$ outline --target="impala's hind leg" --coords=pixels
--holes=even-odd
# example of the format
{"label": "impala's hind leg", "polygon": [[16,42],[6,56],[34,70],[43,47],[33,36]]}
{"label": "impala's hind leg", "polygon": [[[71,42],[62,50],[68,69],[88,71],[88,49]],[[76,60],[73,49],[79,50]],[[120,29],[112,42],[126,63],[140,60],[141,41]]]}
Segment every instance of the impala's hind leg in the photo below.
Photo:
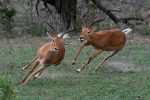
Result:
{"label": "impala's hind leg", "polygon": [[108,56],[103,59],[102,62],[98,63],[96,67],[95,66],[95,70],[91,73],[93,74],[98,70],[103,63],[111,57],[113,56],[121,50],[116,50],[118,51],[114,51]]}
{"label": "impala's hind leg", "polygon": [[30,77],[26,77],[28,78],[21,84],[22,86],[26,85],[26,83],[30,80],[37,74],[42,70],[43,70],[47,67],[45,66],[41,67],[40,67],[36,70],[32,72],[29,76]]}
{"label": "impala's hind leg", "polygon": [[90,63],[94,58],[102,52],[104,51],[101,50],[96,50],[89,58],[88,60],[84,65],[80,66],[81,67],[77,69],[77,72],[79,72],[83,69],[84,69],[86,65]]}
{"label": "impala's hind leg", "polygon": [[23,70],[28,68],[38,57],[37,55],[34,59],[25,66],[24,65]]}
{"label": "impala's hind leg", "polygon": [[35,69],[39,63],[39,61],[35,60],[37,61],[33,62],[33,65],[31,69],[24,79],[21,81],[21,85],[28,77]]}
{"label": "impala's hind leg", "polygon": [[42,74],[44,70],[45,69],[41,70],[34,76],[34,79],[39,79]]}

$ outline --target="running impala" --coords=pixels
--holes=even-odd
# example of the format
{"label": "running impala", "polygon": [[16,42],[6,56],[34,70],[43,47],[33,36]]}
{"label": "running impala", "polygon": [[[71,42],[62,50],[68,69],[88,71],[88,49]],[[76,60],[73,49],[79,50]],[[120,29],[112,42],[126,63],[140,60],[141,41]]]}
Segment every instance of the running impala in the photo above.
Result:
{"label": "running impala", "polygon": [[[27,84],[27,82],[33,78],[38,78],[42,73],[44,69],[51,65],[59,65],[62,61],[64,57],[65,51],[65,49],[63,41],[64,38],[67,38],[67,34],[65,34],[69,32],[73,30],[69,30],[69,31],[53,36],[51,36],[48,32],[47,34],[52,41],[44,44],[38,51],[36,56],[29,64],[22,68],[24,69],[28,68],[31,64],[32,66],[32,67],[28,74],[26,76],[21,82],[22,87],[23,86]],[[42,65],[40,67],[36,69],[36,68],[38,65]]]}
{"label": "running impala", "polygon": [[93,31],[96,29],[91,27],[98,22],[102,21],[103,20],[105,19],[100,19],[102,20],[98,20],[94,22],[90,25],[89,26],[85,25],[85,22],[84,25],[82,27],[82,31],[79,37],[81,44],[81,46],[74,59],[73,60],[72,64],[75,64],[78,57],[81,51],[85,46],[92,45],[96,50],[89,58],[86,62],[86,63],[82,65],[75,71],[80,72],[85,68],[85,66],[88,64],[98,55],[104,51],[112,51],[112,53],[104,58],[101,62],[97,63],[96,67],[95,68],[92,73],[93,75],[96,72],[105,61],[120,51],[124,47],[126,40],[126,35],[132,31],[132,29],[130,28],[128,28],[122,31],[121,29],[116,29],[106,30],[95,32]]}

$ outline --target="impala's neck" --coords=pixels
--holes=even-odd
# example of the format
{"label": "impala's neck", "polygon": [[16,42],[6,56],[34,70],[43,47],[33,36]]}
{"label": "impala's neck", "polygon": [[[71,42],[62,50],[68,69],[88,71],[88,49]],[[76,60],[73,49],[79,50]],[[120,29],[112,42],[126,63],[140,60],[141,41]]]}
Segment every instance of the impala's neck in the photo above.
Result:
{"label": "impala's neck", "polygon": [[87,40],[91,46],[92,45],[97,44],[97,42],[95,41],[97,37],[96,34],[97,33],[90,33],[92,34],[88,34],[88,40]]}
{"label": "impala's neck", "polygon": [[52,43],[58,47],[63,47],[64,43],[63,44],[63,40],[59,40],[61,41],[58,41],[54,43]]}
{"label": "impala's neck", "polygon": [[64,45],[63,40],[61,42],[60,40],[58,44],[59,46],[60,47],[64,47]]}
{"label": "impala's neck", "polygon": [[92,37],[91,36],[93,35],[89,34],[86,34],[85,37],[84,37],[88,44],[89,45],[93,44],[92,43]]}

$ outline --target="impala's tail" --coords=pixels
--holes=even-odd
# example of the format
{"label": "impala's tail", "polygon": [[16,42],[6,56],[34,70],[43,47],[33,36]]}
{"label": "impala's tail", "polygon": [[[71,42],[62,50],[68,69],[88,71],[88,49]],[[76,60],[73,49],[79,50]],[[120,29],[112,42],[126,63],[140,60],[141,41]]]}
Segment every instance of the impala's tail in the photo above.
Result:
{"label": "impala's tail", "polygon": [[126,35],[130,33],[132,30],[131,28],[128,28],[122,31],[122,33],[123,31]]}

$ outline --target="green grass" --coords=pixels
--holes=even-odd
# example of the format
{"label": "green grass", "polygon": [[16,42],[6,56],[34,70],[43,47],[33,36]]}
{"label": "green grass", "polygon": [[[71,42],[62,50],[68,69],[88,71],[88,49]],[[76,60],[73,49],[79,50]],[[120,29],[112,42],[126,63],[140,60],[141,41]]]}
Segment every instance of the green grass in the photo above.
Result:
{"label": "green grass", "polygon": [[[79,43],[78,39],[72,40],[68,42],[70,44],[65,45],[66,49],[66,53],[65,58],[62,64],[58,66],[54,66],[48,67],[47,72],[45,72],[45,77],[38,80],[31,80],[26,87],[19,86],[19,81],[26,75],[28,70],[24,71],[22,68],[24,64],[33,58],[37,51],[40,46],[47,41],[49,41],[44,38],[19,38],[21,39],[6,40],[10,42],[5,42],[0,44],[0,74],[2,78],[6,80],[9,78],[11,81],[9,85],[14,91],[15,99],[24,100],[149,100],[150,96],[149,94],[150,92],[150,70],[149,66],[150,62],[150,52],[149,50],[150,46],[150,42],[144,43],[146,42],[128,42],[122,51],[110,59],[108,62],[122,62],[120,63],[131,65],[131,67],[135,67],[139,71],[126,72],[122,72],[110,71],[106,68],[108,63],[104,63],[101,69],[96,72],[95,75],[88,74],[95,68],[95,63],[101,60],[104,56],[109,53],[103,53],[99,56],[92,62],[80,73],[76,73],[76,68],[85,62],[94,50],[92,47],[85,47],[78,60],[76,65],[71,65],[75,53],[79,48]],[[3,95],[3,91],[0,90],[0,96]],[[8,75],[8,77],[3,77],[3,75]]]}

